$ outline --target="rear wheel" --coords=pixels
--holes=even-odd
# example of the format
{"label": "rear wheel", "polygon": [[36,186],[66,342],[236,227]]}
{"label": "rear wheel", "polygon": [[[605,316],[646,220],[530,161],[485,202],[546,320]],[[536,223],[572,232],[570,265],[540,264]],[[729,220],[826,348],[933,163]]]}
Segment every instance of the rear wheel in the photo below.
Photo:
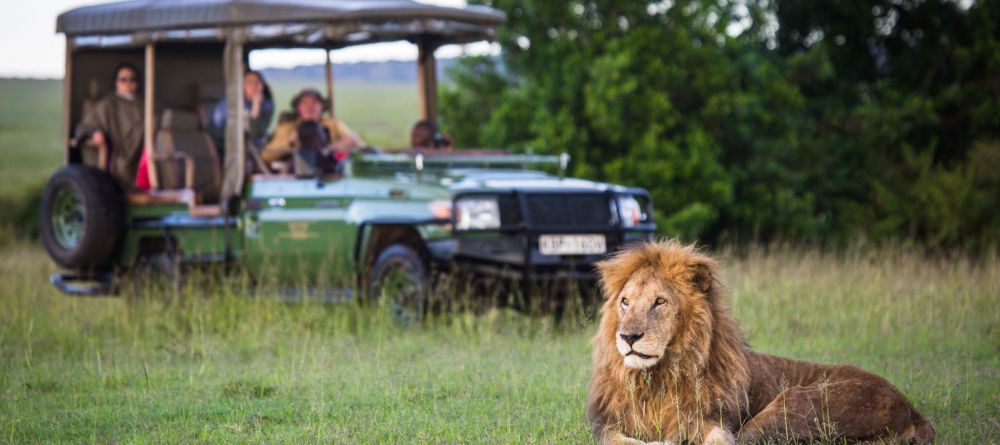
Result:
{"label": "rear wheel", "polygon": [[123,224],[123,205],[120,191],[111,176],[100,170],[80,165],[67,165],[53,174],[43,192],[40,207],[41,233],[44,245],[52,258],[61,266],[72,269],[93,271],[109,269],[121,237]]}
{"label": "rear wheel", "polygon": [[406,325],[421,321],[427,313],[428,295],[430,286],[427,266],[419,254],[409,246],[402,244],[392,244],[378,255],[371,272],[369,285],[370,299],[380,306],[388,309],[396,322]]}
{"label": "rear wheel", "polygon": [[160,297],[174,297],[179,295],[184,285],[184,277],[179,263],[176,254],[166,252],[140,257],[132,268],[129,275],[129,280],[131,284],[131,298],[138,299],[145,296]]}

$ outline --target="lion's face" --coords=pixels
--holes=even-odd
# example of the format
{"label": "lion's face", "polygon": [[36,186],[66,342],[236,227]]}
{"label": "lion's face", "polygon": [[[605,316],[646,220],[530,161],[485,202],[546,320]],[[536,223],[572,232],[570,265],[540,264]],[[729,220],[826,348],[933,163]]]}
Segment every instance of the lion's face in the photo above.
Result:
{"label": "lion's face", "polygon": [[674,336],[683,297],[663,278],[645,270],[633,275],[621,290],[615,303],[619,321],[616,336],[616,348],[623,358],[626,366],[633,369],[645,369],[655,365],[663,358]]}

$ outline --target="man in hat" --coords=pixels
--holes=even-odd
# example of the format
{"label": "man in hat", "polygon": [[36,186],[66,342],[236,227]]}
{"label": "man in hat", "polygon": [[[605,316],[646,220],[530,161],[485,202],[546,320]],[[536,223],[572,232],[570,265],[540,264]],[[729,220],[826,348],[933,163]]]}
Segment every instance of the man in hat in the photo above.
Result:
{"label": "man in hat", "polygon": [[304,122],[319,122],[327,133],[330,144],[327,148],[344,152],[365,145],[360,137],[339,120],[322,116],[326,103],[319,90],[308,88],[299,92],[292,100],[291,104],[296,113],[297,118],[293,121],[282,123],[277,127],[271,140],[261,153],[264,162],[270,162],[287,158],[301,146],[297,129]]}

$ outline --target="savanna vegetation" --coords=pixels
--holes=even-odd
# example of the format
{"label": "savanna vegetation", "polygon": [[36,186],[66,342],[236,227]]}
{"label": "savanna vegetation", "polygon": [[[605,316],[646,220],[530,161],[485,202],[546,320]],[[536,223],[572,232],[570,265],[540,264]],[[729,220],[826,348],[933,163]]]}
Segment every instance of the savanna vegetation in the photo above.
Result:
{"label": "savanna vegetation", "polygon": [[[495,0],[487,2],[508,12],[509,23],[500,34],[503,57],[463,60],[442,95],[443,128],[464,146],[506,146],[538,152],[570,152],[575,175],[647,187],[653,192],[661,232],[709,243],[722,261],[729,302],[753,349],[809,361],[853,363],[888,378],[934,423],[940,443],[1000,443],[1000,262],[996,248],[1000,195],[1000,105],[1000,11],[993,2],[923,2],[661,1],[656,2]],[[182,288],[142,287],[129,298],[67,298],[46,283],[55,268],[36,241],[37,198],[45,179],[62,163],[60,81],[0,79],[0,443],[588,443],[591,439],[583,410],[595,315],[578,307],[557,323],[549,316],[530,316],[506,309],[448,313],[419,326],[398,327],[383,308],[281,301],[267,288],[251,288],[242,274],[190,278]],[[338,114],[375,146],[402,146],[418,109],[412,85],[338,84]],[[303,83],[275,83],[279,110]]]}
{"label": "savanna vegetation", "polygon": [[[209,286],[190,284],[176,294],[151,291],[138,298],[75,299],[62,296],[44,282],[53,265],[38,247],[20,242],[5,247],[0,255],[0,443],[540,443],[587,443],[591,440],[583,409],[590,364],[589,338],[596,327],[587,312],[575,311],[556,326],[549,317],[530,317],[508,310],[451,314],[418,327],[399,328],[380,308],[281,302],[261,290],[249,299],[250,290],[238,275]],[[935,425],[940,443],[1000,443],[1000,305],[1000,257],[974,262],[962,258],[932,259],[906,249],[860,250],[834,255],[814,249],[780,248],[720,252],[731,305],[752,346],[759,350],[801,359],[853,363],[889,378]]]}

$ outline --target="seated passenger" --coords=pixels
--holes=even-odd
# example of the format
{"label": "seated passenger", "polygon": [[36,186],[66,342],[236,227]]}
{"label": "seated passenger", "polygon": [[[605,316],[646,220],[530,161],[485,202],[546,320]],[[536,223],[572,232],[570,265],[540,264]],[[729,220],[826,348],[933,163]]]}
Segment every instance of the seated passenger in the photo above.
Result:
{"label": "seated passenger", "polygon": [[411,147],[417,149],[452,149],[453,142],[451,137],[438,131],[436,124],[429,120],[419,120],[413,127],[411,131]]}
{"label": "seated passenger", "polygon": [[134,190],[136,173],[142,152],[143,136],[143,100],[138,95],[138,70],[130,64],[123,63],[114,70],[114,90],[96,103],[83,117],[76,129],[76,139],[87,145],[101,149],[108,153],[107,164],[99,167],[108,170],[125,190]]}
{"label": "seated passenger", "polygon": [[277,127],[271,140],[261,153],[264,162],[270,162],[287,158],[301,146],[298,131],[299,125],[309,122],[319,122],[326,133],[325,141],[330,141],[324,150],[338,150],[344,153],[352,149],[363,146],[364,142],[351,130],[338,119],[322,117],[326,102],[320,93],[314,89],[304,89],[292,99],[291,105],[296,114],[296,120],[289,122],[284,122]]}
{"label": "seated passenger", "polygon": [[[275,110],[271,89],[264,79],[261,73],[252,70],[245,73],[243,86],[244,96],[244,106],[247,112],[248,124],[246,130],[257,149],[263,148],[267,141],[268,130]],[[209,126],[209,132],[212,136],[221,157],[224,145],[224,139],[228,110],[226,98],[224,96],[215,106],[212,113]]]}

